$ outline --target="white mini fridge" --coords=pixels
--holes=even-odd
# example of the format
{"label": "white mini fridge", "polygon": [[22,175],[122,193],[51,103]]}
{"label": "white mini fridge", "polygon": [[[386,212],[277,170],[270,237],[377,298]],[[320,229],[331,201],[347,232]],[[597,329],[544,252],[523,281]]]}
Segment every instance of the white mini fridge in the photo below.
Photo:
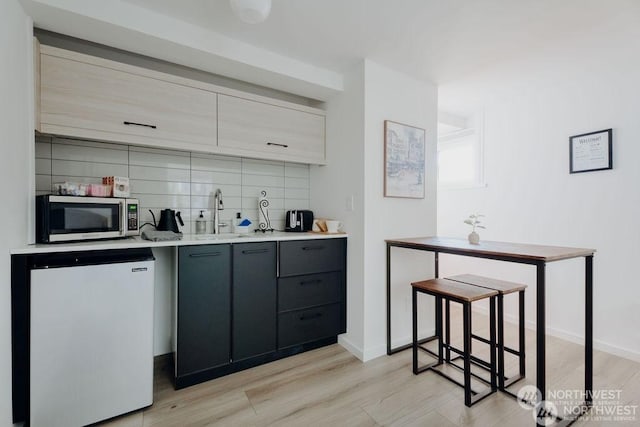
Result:
{"label": "white mini fridge", "polygon": [[153,333],[154,263],[151,250],[141,251],[110,251],[67,257],[61,256],[31,271],[30,334],[29,422],[32,427],[70,427],[90,424],[151,405],[153,401]]}

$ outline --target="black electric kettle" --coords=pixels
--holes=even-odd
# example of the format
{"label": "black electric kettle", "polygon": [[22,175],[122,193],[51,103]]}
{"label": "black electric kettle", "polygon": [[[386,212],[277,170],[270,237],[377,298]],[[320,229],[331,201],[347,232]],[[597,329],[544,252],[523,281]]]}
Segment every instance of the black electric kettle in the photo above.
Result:
{"label": "black electric kettle", "polygon": [[156,220],[155,216],[151,210],[149,210],[153,218],[153,224],[158,231],[171,231],[179,234],[178,221],[182,227],[184,224],[179,211],[177,212],[171,209],[163,209],[160,214],[160,221],[156,224]]}

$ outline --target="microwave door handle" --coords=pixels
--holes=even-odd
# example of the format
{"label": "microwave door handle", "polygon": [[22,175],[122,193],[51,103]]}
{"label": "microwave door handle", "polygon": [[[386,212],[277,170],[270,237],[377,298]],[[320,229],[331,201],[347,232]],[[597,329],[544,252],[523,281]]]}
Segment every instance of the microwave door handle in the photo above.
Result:
{"label": "microwave door handle", "polygon": [[119,235],[124,237],[127,233],[128,224],[127,217],[127,204],[126,199],[122,199],[119,203],[120,209],[121,214]]}

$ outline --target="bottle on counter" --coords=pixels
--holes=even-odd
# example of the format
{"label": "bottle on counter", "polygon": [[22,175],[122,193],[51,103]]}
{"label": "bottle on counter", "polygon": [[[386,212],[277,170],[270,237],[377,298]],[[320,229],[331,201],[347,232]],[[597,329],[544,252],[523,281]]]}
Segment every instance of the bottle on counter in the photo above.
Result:
{"label": "bottle on counter", "polygon": [[206,234],[206,221],[203,215],[204,210],[201,210],[200,213],[199,217],[196,219],[195,224],[195,233],[198,234]]}

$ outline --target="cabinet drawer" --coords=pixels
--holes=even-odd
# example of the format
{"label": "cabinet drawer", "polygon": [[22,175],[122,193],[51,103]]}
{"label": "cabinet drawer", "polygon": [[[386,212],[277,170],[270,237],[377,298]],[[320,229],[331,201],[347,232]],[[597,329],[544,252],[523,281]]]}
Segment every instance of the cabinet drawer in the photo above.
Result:
{"label": "cabinet drawer", "polygon": [[341,298],[342,280],[342,272],[333,272],[331,273],[325,273],[292,277],[279,279],[278,284],[278,311],[286,311],[326,304],[339,302]]}
{"label": "cabinet drawer", "polygon": [[340,304],[333,304],[310,309],[289,312],[279,315],[278,336],[278,348],[284,348],[338,335],[340,332]]}
{"label": "cabinet drawer", "polygon": [[319,240],[312,240],[280,242],[280,276],[290,276],[335,271],[344,269],[345,255],[345,239],[333,239]]}

